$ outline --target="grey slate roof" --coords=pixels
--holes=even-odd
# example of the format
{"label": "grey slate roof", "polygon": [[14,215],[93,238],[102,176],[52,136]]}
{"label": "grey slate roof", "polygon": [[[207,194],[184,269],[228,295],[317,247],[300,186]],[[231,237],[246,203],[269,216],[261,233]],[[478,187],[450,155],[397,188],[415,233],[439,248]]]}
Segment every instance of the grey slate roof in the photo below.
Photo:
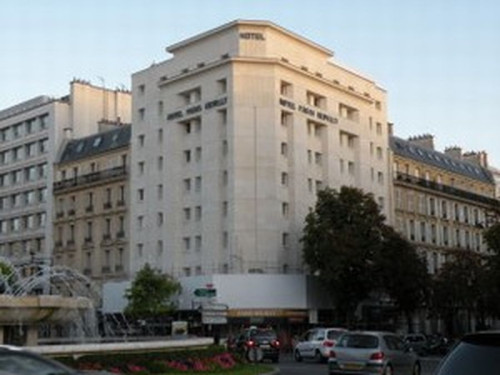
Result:
{"label": "grey slate roof", "polygon": [[436,167],[474,179],[487,183],[494,184],[494,180],[492,174],[487,169],[472,163],[454,158],[437,151],[426,148],[412,143],[406,140],[394,136],[390,138],[390,147],[394,153],[394,154]]}
{"label": "grey slate roof", "polygon": [[69,141],[62,152],[59,162],[60,163],[70,162],[107,152],[111,150],[127,146],[130,144],[131,134],[131,125],[123,125],[115,129],[99,133],[86,137]]}

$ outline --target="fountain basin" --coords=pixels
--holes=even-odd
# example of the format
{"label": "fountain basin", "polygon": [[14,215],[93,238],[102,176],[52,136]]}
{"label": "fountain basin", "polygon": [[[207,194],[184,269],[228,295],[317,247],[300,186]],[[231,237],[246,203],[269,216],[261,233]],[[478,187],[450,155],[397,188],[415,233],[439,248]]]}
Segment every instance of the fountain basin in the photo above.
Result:
{"label": "fountain basin", "polygon": [[94,305],[90,299],[85,297],[65,297],[57,295],[22,296],[0,295],[0,326],[15,325],[21,322],[24,324],[31,324],[41,322],[68,322],[73,320],[78,313],[85,310],[93,309]]}

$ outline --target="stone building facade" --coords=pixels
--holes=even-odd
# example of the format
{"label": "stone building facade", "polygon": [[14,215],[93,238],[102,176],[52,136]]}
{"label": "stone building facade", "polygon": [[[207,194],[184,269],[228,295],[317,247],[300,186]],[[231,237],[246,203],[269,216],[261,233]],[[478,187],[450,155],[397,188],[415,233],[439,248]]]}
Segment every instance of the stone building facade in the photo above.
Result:
{"label": "stone building facade", "polygon": [[90,136],[69,141],[65,146],[55,167],[54,200],[54,263],[75,269],[99,283],[109,280],[118,280],[129,279],[129,177],[130,143],[131,125],[108,123],[101,123],[102,128],[100,132]]}

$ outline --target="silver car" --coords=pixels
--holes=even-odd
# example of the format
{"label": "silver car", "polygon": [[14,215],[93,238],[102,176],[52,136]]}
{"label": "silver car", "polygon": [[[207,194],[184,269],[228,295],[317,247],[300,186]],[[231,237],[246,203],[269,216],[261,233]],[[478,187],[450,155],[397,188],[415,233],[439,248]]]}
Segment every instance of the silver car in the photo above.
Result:
{"label": "silver car", "polygon": [[378,332],[365,331],[361,332],[348,332],[341,336],[335,348],[331,351],[328,363],[328,370],[330,375],[343,374],[377,374],[390,375],[394,374],[401,375],[420,375],[421,369],[420,363],[416,354],[405,346],[403,342],[397,335],[387,332]]}
{"label": "silver car", "polygon": [[338,339],[346,330],[342,328],[315,328],[306,332],[299,340],[294,349],[294,357],[297,362],[301,362],[303,358],[309,358],[318,361],[326,361],[330,356],[331,349],[335,346]]}

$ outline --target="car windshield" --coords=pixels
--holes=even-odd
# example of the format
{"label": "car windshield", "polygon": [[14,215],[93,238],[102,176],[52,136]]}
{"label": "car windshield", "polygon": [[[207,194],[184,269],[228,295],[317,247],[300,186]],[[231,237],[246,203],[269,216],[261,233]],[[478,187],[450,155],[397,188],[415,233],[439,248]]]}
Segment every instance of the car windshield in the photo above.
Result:
{"label": "car windshield", "polygon": [[436,373],[439,375],[474,375],[478,374],[483,375],[496,375],[500,374],[500,346],[495,346],[479,345],[463,342],[456,347],[456,348],[442,363],[438,372]]}
{"label": "car windshield", "polygon": [[342,336],[338,345],[339,347],[352,348],[368,349],[377,348],[379,344],[379,340],[376,336],[363,334],[346,334]]}

